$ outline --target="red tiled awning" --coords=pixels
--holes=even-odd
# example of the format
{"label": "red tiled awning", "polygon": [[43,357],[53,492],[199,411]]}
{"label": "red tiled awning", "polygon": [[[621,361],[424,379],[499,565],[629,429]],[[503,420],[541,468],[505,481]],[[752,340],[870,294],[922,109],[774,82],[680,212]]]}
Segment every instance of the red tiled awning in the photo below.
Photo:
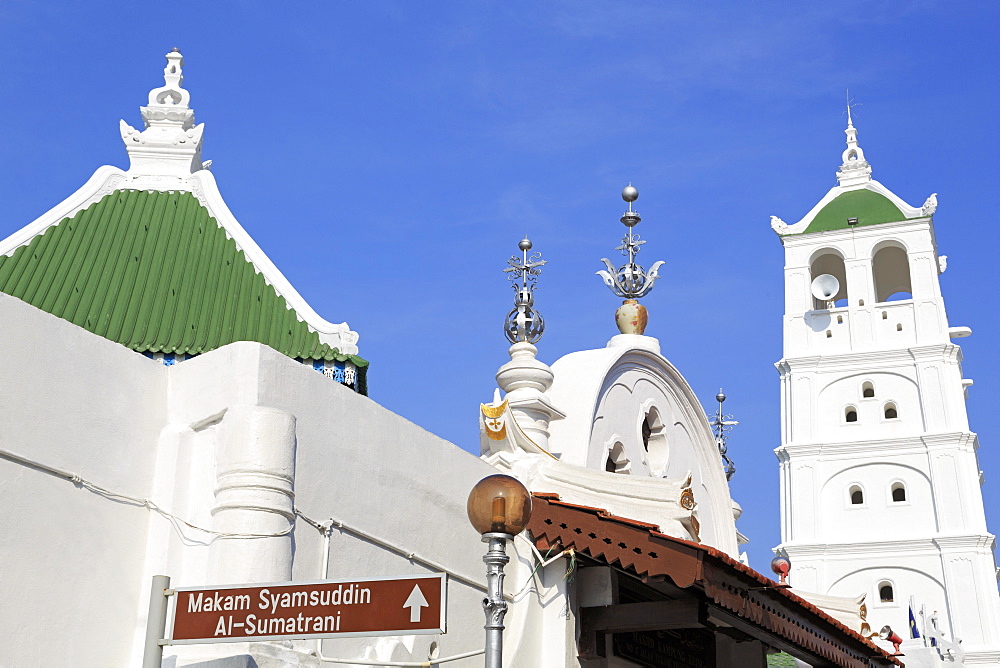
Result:
{"label": "red tiled awning", "polygon": [[656,525],[615,516],[603,509],[562,502],[556,494],[534,493],[532,516],[528,528],[539,550],[574,548],[578,552],[606,565],[631,573],[646,581],[666,578],[675,585],[703,596],[723,615],[752,635],[775,638],[843,668],[868,668],[873,665],[903,665],[898,659],[791,591],[717,549],[660,533]]}

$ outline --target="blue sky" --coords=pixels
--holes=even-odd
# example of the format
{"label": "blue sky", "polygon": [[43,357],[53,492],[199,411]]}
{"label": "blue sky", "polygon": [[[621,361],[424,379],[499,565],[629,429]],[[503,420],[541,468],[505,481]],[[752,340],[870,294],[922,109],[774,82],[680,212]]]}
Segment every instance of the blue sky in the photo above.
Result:
{"label": "blue sky", "polygon": [[3,112],[0,238],[18,229],[78,188],[100,164],[128,165],[117,129],[119,117],[136,126],[148,90],[162,83],[163,54],[178,45],[186,56],[185,79],[198,120],[206,124],[204,150],[231,210],[319,314],[359,331],[361,354],[371,360],[371,397],[467,450],[478,452],[477,403],[491,399],[496,368],[508,359],[501,324],[513,297],[501,270],[526,231],[547,260],[536,302],[548,322],[539,357],[550,363],[573,350],[600,347],[614,334],[613,314],[618,302],[594,274],[620,241],[621,187],[631,180],[640,190],[642,260],[666,260],[656,289],[644,300],[664,353],[685,375],[709,411],[720,385],[730,397],[726,406],[740,420],[729,449],[739,469],[731,488],[742,506],[752,565],[765,572],[778,534],[778,376],[772,365],[781,357],[782,248],[768,226],[770,214],[795,222],[833,185],[843,145],[845,87],[859,104],[853,117],[875,177],[913,205],[938,192],[937,241],[950,266],[941,279],[951,324],[971,326],[975,335],[963,340],[971,425],[980,434],[985,503],[993,532],[1000,526],[1000,432],[989,416],[1000,393],[996,296],[998,99],[996,39],[1000,8],[996,3],[892,2],[819,3],[515,2],[93,3],[0,1]]}

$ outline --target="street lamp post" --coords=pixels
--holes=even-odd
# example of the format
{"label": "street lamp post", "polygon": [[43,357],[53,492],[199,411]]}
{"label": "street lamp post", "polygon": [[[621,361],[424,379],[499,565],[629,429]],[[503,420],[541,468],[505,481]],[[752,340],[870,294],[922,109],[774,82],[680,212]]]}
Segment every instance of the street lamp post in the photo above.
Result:
{"label": "street lamp post", "polygon": [[512,541],[515,535],[521,532],[529,521],[531,512],[531,496],[527,489],[517,480],[510,476],[498,474],[484,478],[471,491],[467,504],[467,511],[471,524],[482,536],[482,541],[489,545],[483,560],[487,567],[487,597],[482,600],[486,617],[486,641],[485,668],[502,668],[503,619],[508,607],[503,595],[504,566],[510,561],[505,551],[507,541]]}

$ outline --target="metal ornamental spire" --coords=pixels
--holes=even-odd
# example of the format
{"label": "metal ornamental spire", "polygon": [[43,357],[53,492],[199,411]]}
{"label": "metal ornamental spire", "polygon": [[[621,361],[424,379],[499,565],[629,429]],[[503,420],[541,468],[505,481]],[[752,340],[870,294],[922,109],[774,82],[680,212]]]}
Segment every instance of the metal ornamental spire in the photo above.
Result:
{"label": "metal ornamental spire", "polygon": [[544,321],[540,313],[533,308],[534,299],[533,292],[536,286],[537,278],[547,261],[541,259],[541,252],[536,252],[529,257],[528,253],[532,248],[532,241],[526,236],[517,244],[522,253],[521,257],[514,255],[508,261],[509,266],[503,270],[512,282],[515,293],[514,308],[507,314],[504,324],[504,334],[511,343],[525,342],[533,344],[539,341],[544,331]]}
{"label": "metal ornamental spire", "polygon": [[622,192],[622,199],[628,203],[629,207],[620,220],[628,229],[618,249],[629,261],[616,269],[606,257],[601,259],[607,269],[596,272],[615,295],[626,298],[623,304],[616,313],[616,319],[620,331],[624,334],[643,334],[648,318],[647,310],[635,301],[650,292],[659,276],[658,269],[665,262],[657,260],[648,271],[634,261],[644,242],[632,229],[641,221],[641,217],[633,208],[633,203],[638,197],[638,191],[630,183]]}
{"label": "metal ornamental spire", "polygon": [[736,471],[735,463],[727,456],[727,443],[728,435],[739,422],[732,419],[732,415],[723,413],[723,403],[727,398],[720,387],[720,391],[716,396],[719,405],[715,415],[709,415],[709,424],[712,428],[715,435],[715,439],[722,459],[727,481],[732,479]]}
{"label": "metal ornamental spire", "polygon": [[615,248],[628,258],[628,262],[616,269],[606,257],[601,259],[608,271],[601,270],[597,272],[615,295],[629,299],[638,299],[649,293],[658,277],[658,268],[665,262],[657,260],[647,273],[643,267],[635,263],[635,257],[646,242],[633,232],[633,228],[641,221],[641,217],[633,208],[633,203],[638,197],[638,190],[630,184],[622,190],[622,198],[630,205],[620,220],[628,229],[622,240],[622,245]]}
{"label": "metal ornamental spire", "polygon": [[[501,366],[496,375],[497,385],[507,394],[501,403],[498,391],[491,406],[483,406],[482,417],[491,420],[481,422],[484,437],[481,441],[483,453],[492,450],[491,441],[501,441],[510,434],[504,424],[515,425],[536,446],[545,450],[549,437],[548,426],[551,420],[566,417],[563,413],[554,407],[545,393],[552,385],[554,376],[549,367],[537,359],[537,349],[534,344],[540,340],[544,330],[544,322],[540,313],[534,309],[534,290],[538,275],[546,261],[541,259],[541,253],[529,254],[533,243],[526,237],[519,242],[520,257],[514,254],[508,261],[508,266],[504,271],[512,282],[515,293],[514,307],[507,315],[504,322],[504,334],[511,344],[508,350],[511,360]],[[496,420],[508,414],[513,420],[512,424]]]}

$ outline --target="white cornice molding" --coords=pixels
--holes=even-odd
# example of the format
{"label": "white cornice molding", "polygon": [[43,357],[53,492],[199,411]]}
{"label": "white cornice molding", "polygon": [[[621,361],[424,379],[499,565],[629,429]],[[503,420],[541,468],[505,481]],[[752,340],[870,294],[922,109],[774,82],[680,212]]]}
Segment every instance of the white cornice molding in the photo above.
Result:
{"label": "white cornice molding", "polygon": [[916,363],[943,361],[949,363],[958,363],[962,361],[961,347],[953,343],[941,343],[932,345],[904,347],[895,349],[846,352],[823,356],[815,355],[782,358],[775,365],[782,374],[812,370],[818,373],[837,373],[854,369],[873,372],[873,365],[882,370],[888,370],[892,365],[903,366],[911,366]]}
{"label": "white cornice molding", "polygon": [[908,349],[916,362],[932,362],[941,360],[954,363],[962,361],[962,353],[961,346],[950,342],[941,344],[933,344],[925,346],[913,346]]}
{"label": "white cornice molding", "polygon": [[991,534],[942,534],[915,538],[883,541],[875,540],[867,540],[860,542],[826,542],[822,543],[802,542],[785,542],[773,549],[777,551],[785,550],[791,555],[802,557],[854,556],[864,558],[870,558],[876,554],[906,553],[910,556],[921,554],[928,556],[938,554],[943,551],[992,548],[996,538]]}
{"label": "white cornice molding", "polygon": [[905,553],[909,556],[936,556],[940,551],[930,538],[915,538],[890,541],[870,541],[846,543],[829,542],[821,543],[804,543],[789,542],[783,543],[773,549],[784,551],[791,557],[806,558],[810,557],[824,559],[830,556],[864,558],[871,559],[873,554],[879,554],[884,557],[888,554]]}
{"label": "white cornice molding", "polygon": [[[698,516],[690,471],[683,479],[653,478],[615,474],[572,465],[540,454],[499,450],[483,454],[482,459],[502,471],[516,477],[531,490],[558,494],[562,502],[584,505],[602,509],[612,514],[654,524],[662,533],[683,539],[707,543],[707,538],[699,536]],[[713,546],[735,556],[737,541],[729,550],[717,545]]]}
{"label": "white cornice molding", "polygon": [[956,551],[965,551],[969,548],[973,548],[992,551],[995,545],[995,535],[988,534],[964,535],[953,535],[937,536],[933,538],[934,543],[945,553]]}
{"label": "white cornice molding", "polygon": [[[887,236],[898,239],[905,236],[910,243],[916,245],[920,240],[912,240],[912,233],[916,232],[925,231],[931,226],[932,220],[928,217],[862,226],[852,226],[845,229],[829,230],[818,233],[824,235],[823,244],[834,244],[873,238],[881,239]],[[793,235],[785,237],[785,246],[789,249],[814,246],[817,242],[814,236],[810,235]],[[912,253],[931,252],[936,253],[936,246],[925,248],[918,246],[910,249]],[[795,268],[795,264],[786,268]],[[800,265],[806,267],[809,265]]]}
{"label": "white cornice molding", "polygon": [[788,248],[815,244],[815,234],[821,234],[826,242],[834,243],[842,239],[858,239],[873,236],[883,236],[888,232],[896,233],[917,231],[931,226],[933,220],[928,216],[920,216],[918,211],[918,216],[901,220],[862,226],[851,226],[843,229],[827,230],[806,235],[789,232],[782,237],[783,244]]}
{"label": "white cornice molding", "polygon": [[[779,458],[798,458],[812,456],[821,456],[833,458],[846,457],[853,457],[860,453],[868,454],[881,459],[887,451],[897,455],[908,453],[921,453],[946,449],[964,451],[971,453],[978,449],[978,436],[972,431],[954,431],[890,439],[875,438],[843,442],[812,442],[783,444],[774,450]],[[865,459],[863,463],[871,463],[873,459]]]}

